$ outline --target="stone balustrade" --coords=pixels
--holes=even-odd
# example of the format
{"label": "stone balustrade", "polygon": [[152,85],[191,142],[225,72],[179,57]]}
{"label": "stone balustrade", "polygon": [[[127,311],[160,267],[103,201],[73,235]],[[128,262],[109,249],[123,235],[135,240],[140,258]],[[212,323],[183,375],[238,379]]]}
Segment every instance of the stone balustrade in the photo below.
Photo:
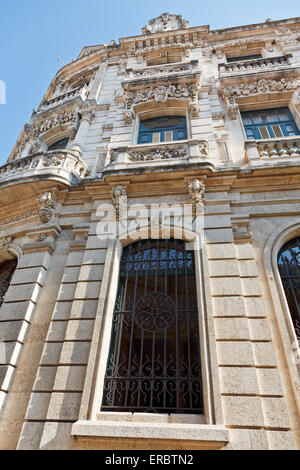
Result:
{"label": "stone balustrade", "polygon": [[180,163],[204,162],[208,162],[209,146],[208,141],[192,139],[175,142],[165,142],[153,144],[144,144],[132,146],[116,148],[112,148],[110,151],[110,162],[108,168],[114,167],[116,169],[127,167],[131,165],[146,166],[150,165],[152,166],[163,165],[172,165]]}
{"label": "stone balustrade", "polygon": [[167,76],[175,74],[181,74],[183,75],[187,73],[199,72],[199,64],[198,60],[193,60],[186,63],[179,63],[154,66],[141,69],[127,69],[125,78],[124,82],[139,79]]}
{"label": "stone balustrade", "polygon": [[79,87],[62,94],[42,103],[38,109],[37,113],[41,113],[46,111],[51,108],[62,105],[77,98],[79,98],[83,101],[85,101],[87,97],[88,93],[88,87],[86,84],[82,87]]}
{"label": "stone balustrade", "polygon": [[234,74],[239,73],[260,72],[266,70],[271,70],[279,68],[290,67],[290,61],[291,53],[286,55],[277,57],[261,58],[248,60],[237,62],[233,62],[226,64],[220,64],[220,75]]}
{"label": "stone balustrade", "polygon": [[268,159],[287,159],[291,160],[300,157],[300,137],[293,137],[274,139],[263,140],[249,141],[246,142],[246,155],[249,162],[254,160],[259,161],[265,161]]}
{"label": "stone balustrade", "polygon": [[45,180],[46,179],[59,181],[70,186],[78,184],[85,176],[87,172],[87,166],[78,156],[69,151],[61,151],[58,150],[54,151],[39,152],[22,158],[11,161],[0,168],[0,187],[12,182],[23,182],[32,179],[36,180],[37,179]]}

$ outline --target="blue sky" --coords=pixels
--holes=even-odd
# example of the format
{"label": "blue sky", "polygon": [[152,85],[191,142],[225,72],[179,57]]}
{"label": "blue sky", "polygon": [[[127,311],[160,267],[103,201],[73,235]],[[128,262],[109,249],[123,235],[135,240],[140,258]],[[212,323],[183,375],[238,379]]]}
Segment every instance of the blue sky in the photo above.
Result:
{"label": "blue sky", "polygon": [[4,164],[24,124],[29,120],[33,107],[37,108],[52,79],[62,64],[56,60],[59,56],[65,64],[76,59],[83,46],[108,43],[112,39],[129,36],[141,33],[141,28],[152,18],[166,11],[182,15],[189,21],[191,26],[210,25],[211,29],[216,29],[262,22],[270,17],[275,20],[300,16],[299,0],[252,0],[246,3],[238,0],[153,0],[148,2],[144,0],[11,0],[0,0],[0,48],[1,52],[0,71],[0,80],[6,83],[6,105],[0,104],[0,164]]}

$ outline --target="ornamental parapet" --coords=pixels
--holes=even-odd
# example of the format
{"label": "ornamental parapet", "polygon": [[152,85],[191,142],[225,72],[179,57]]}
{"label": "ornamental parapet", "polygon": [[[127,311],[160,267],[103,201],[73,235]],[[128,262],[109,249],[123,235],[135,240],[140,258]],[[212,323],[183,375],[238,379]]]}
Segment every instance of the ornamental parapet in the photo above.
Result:
{"label": "ornamental parapet", "polygon": [[121,83],[125,85],[136,84],[137,81],[144,80],[142,81],[152,80],[156,78],[168,78],[174,76],[184,76],[196,73],[196,74],[200,74],[199,64],[199,60],[194,60],[184,63],[174,64],[158,65],[150,67],[138,69],[127,69],[125,78]]}
{"label": "ornamental parapet", "polygon": [[259,165],[269,162],[275,163],[276,161],[285,163],[288,162],[296,164],[300,164],[300,136],[276,139],[257,140],[247,141],[245,145],[246,158],[250,164]]}
{"label": "ornamental parapet", "polygon": [[20,159],[14,160],[1,167],[0,168],[0,188],[7,185],[23,183],[29,180],[54,180],[70,186],[78,184],[85,176],[87,172],[87,166],[78,156],[69,151],[48,151],[44,152],[38,152]]}
{"label": "ornamental parapet", "polygon": [[115,148],[110,149],[110,162],[103,172],[113,169],[121,169],[136,166],[140,167],[155,166],[170,166],[182,164],[209,162],[209,146],[208,141],[192,139],[178,142],[166,142],[154,144],[146,144],[131,146]]}
{"label": "ornamental parapet", "polygon": [[49,110],[57,106],[63,105],[79,98],[82,102],[86,100],[88,95],[88,87],[85,83],[85,85],[61,94],[49,100],[42,102],[35,115]]}
{"label": "ornamental parapet", "polygon": [[292,65],[290,59],[292,57],[291,53],[286,55],[277,57],[261,58],[228,63],[219,65],[220,77],[231,75],[242,74],[254,73],[261,72],[278,70],[282,71],[286,68],[290,69]]}

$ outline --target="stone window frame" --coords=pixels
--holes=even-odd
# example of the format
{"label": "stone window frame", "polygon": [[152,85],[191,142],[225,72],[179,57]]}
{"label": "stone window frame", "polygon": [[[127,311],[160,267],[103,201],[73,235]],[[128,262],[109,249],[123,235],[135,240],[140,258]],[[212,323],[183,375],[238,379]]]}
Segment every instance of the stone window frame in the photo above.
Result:
{"label": "stone window frame", "polygon": [[274,315],[276,320],[275,324],[280,340],[283,349],[289,377],[290,377],[296,402],[299,410],[300,406],[300,361],[296,360],[300,357],[300,348],[297,339],[288,304],[285,292],[278,267],[278,254],[280,250],[288,241],[300,236],[300,222],[276,228],[268,238],[265,245],[263,255],[264,269],[273,308]]}
{"label": "stone window frame", "polygon": [[[140,125],[141,120],[145,120],[153,118],[157,118],[165,116],[181,116],[186,118],[186,123],[187,139],[185,140],[190,140],[192,137],[191,124],[191,118],[188,106],[188,104],[180,100],[176,100],[182,102],[177,104],[172,103],[172,104],[167,103],[166,105],[159,107],[155,106],[155,102],[149,102],[135,107],[135,116],[133,126],[132,141],[132,145],[145,145],[143,144],[138,144],[139,133]],[[171,141],[169,142],[161,142],[159,143],[172,145],[172,143],[181,142],[179,141]],[[154,146],[158,144],[153,143],[148,145],[152,145]]]}
{"label": "stone window frame", "polygon": [[[142,438],[169,440],[181,439],[187,442],[193,440],[199,442],[209,443],[215,448],[224,447],[229,440],[229,431],[225,426],[225,422],[221,395],[216,343],[213,320],[213,311],[209,293],[209,282],[202,273],[208,271],[208,259],[205,246],[204,253],[195,250],[196,283],[199,315],[200,345],[202,368],[204,405],[205,415],[175,415],[169,416],[161,414],[135,414],[133,419],[129,413],[113,413],[101,412],[104,380],[111,336],[112,318],[118,286],[119,270],[123,247],[140,239],[148,239],[149,226],[136,233],[131,233],[126,240],[110,240],[107,251],[102,284],[87,371],[79,417],[78,421],[73,425],[72,432],[73,437],[86,439],[91,438],[104,439],[108,437],[128,437],[133,439]],[[164,230],[174,236],[176,228],[170,226],[160,230],[160,237],[164,237]],[[191,234],[184,233],[182,239],[191,241]]]}
{"label": "stone window frame", "polygon": [[72,142],[72,136],[69,128],[68,127],[63,125],[62,128],[58,129],[54,129],[42,135],[39,139],[40,144],[40,148],[39,151],[47,151],[49,146],[53,145],[57,142],[67,138],[69,139],[67,146],[64,150],[67,150]]}
{"label": "stone window frame", "polygon": [[[264,92],[234,97],[234,104],[232,108],[224,96],[224,91],[221,92],[224,101],[230,118],[232,121],[237,120],[242,130],[244,141],[248,141],[246,135],[241,115],[241,112],[270,109],[274,108],[287,107],[289,110],[299,130],[300,128],[300,108],[299,104],[300,98],[300,85],[291,90],[287,89],[282,91],[274,92]],[[231,86],[252,84],[252,82],[241,82],[228,84]],[[277,140],[281,138],[276,138]]]}

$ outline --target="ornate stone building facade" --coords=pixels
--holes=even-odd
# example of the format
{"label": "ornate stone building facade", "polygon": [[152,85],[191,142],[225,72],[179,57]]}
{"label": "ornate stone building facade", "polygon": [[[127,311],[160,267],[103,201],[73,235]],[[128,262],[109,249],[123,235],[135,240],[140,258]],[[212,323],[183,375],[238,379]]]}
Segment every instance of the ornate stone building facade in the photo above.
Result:
{"label": "ornate stone building facade", "polygon": [[[0,449],[300,449],[300,357],[299,270],[300,222],[300,18],[211,31],[208,26],[192,27],[181,16],[165,14],[149,22],[140,35],[103,45],[84,48],[78,58],[58,72],[37,109],[26,124],[5,165],[0,168],[0,336],[2,356],[0,368]],[[192,207],[192,220],[204,219],[201,247],[192,251],[199,232],[178,228],[176,212],[166,222],[158,206],[175,208]],[[130,228],[123,233],[120,228],[125,220]],[[107,236],[102,234],[104,217]]]}

